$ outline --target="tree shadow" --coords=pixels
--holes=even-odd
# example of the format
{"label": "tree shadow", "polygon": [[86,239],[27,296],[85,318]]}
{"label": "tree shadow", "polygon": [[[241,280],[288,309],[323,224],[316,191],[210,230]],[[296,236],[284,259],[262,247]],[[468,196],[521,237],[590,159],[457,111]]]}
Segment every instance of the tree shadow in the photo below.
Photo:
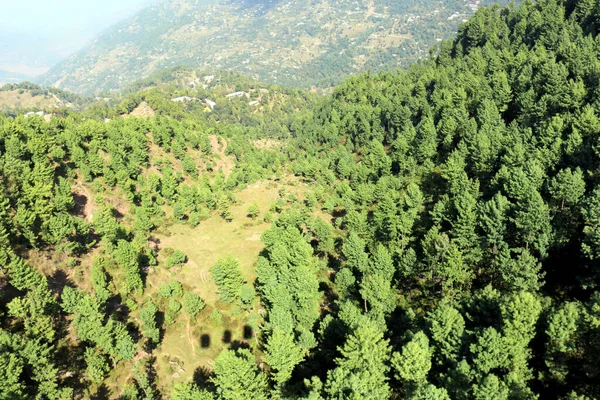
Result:
{"label": "tree shadow", "polygon": [[243,329],[243,336],[245,340],[248,340],[254,337],[254,331],[252,327],[248,325],[245,325]]}
{"label": "tree shadow", "polygon": [[337,208],[333,210],[331,214],[333,219],[335,219],[342,218],[346,216],[347,212],[345,209],[337,209]]}
{"label": "tree shadow", "polygon": [[[84,354],[87,347],[85,343],[78,340],[77,342],[71,345],[66,345],[57,347],[54,355],[57,361],[57,367],[62,371],[66,371],[63,375],[63,384],[64,384],[72,388],[76,392],[82,392],[87,388],[89,388],[89,381],[81,380],[81,371],[85,371],[86,365],[84,359]],[[60,335],[62,338],[66,335],[68,327],[62,325],[59,329],[61,330]]]}
{"label": "tree shadow", "polygon": [[127,321],[130,311],[129,307],[123,303],[123,300],[121,296],[117,294],[108,300],[106,306],[107,310],[107,314],[115,315],[118,320],[122,322]]}
{"label": "tree shadow", "polygon": [[103,383],[98,387],[97,392],[90,396],[90,400],[109,400],[111,397],[111,392],[109,388]]}
{"label": "tree shadow", "polygon": [[[158,252],[160,249],[161,240],[159,238],[152,236],[151,235],[148,239],[148,243],[149,247],[153,248],[153,250]],[[149,245],[152,244],[152,246]]]}
{"label": "tree shadow", "polygon": [[129,322],[126,324],[126,328],[134,340],[135,342],[139,342],[142,338],[142,336],[139,328],[137,324],[133,322]]}
{"label": "tree shadow", "polygon": [[80,193],[72,193],[74,204],[73,212],[78,216],[82,217],[86,217],[85,212],[85,208],[87,205],[89,200],[88,200],[87,196],[84,195]]}
{"label": "tree shadow", "polygon": [[165,318],[165,314],[164,312],[160,310],[156,312],[155,317],[156,323],[160,333],[159,339],[160,337],[159,344],[163,339],[166,332],[166,330],[164,326]]}
{"label": "tree shadow", "polygon": [[200,342],[202,348],[209,348],[211,343],[211,340],[210,335],[206,334],[202,334],[204,335],[201,335]]}
{"label": "tree shadow", "polygon": [[114,207],[111,207],[110,212],[112,217],[113,217],[120,220],[124,218],[124,215]]}
{"label": "tree shadow", "polygon": [[193,376],[193,381],[197,386],[201,388],[206,389],[212,392],[215,388],[212,382],[213,372],[206,367],[201,366],[195,369]]}
{"label": "tree shadow", "polygon": [[243,341],[236,340],[232,342],[231,341],[230,349],[233,350],[246,349],[250,349],[250,345],[247,342]]}
{"label": "tree shadow", "polygon": [[232,332],[229,330],[225,330],[223,335],[222,338],[223,343],[230,344],[232,340]]}
{"label": "tree shadow", "polygon": [[70,286],[74,287],[70,281],[67,274],[64,270],[59,269],[54,272],[48,279],[48,286],[52,293],[56,295],[60,298],[65,286]]}

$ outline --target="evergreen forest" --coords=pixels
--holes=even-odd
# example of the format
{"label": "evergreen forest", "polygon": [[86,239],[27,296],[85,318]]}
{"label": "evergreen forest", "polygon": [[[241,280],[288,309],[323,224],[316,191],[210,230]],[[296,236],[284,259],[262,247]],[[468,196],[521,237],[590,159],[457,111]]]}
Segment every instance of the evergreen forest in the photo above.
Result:
{"label": "evergreen forest", "polygon": [[[326,95],[261,83],[232,72],[209,73],[183,67],[166,70],[139,82],[107,101],[87,99],[84,107],[55,110],[50,118],[19,113],[0,115],[0,399],[114,399],[233,400],[242,399],[587,400],[600,399],[600,4],[599,0],[527,0],[518,5],[482,7],[455,34],[432,49],[429,56],[405,69],[351,76]],[[186,83],[196,78],[212,84],[192,88]]]}

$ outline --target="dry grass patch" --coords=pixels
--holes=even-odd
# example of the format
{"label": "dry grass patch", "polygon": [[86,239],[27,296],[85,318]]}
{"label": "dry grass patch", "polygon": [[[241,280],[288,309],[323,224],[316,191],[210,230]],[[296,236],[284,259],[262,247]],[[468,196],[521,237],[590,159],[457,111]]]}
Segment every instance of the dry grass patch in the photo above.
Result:
{"label": "dry grass patch", "polygon": [[54,98],[47,96],[32,96],[30,92],[24,91],[20,94],[18,90],[12,90],[10,91],[0,92],[0,109],[10,109],[19,108],[28,109],[32,108],[47,109],[57,107],[58,105]]}
{"label": "dry grass patch", "polygon": [[[213,215],[195,228],[180,224],[171,226],[166,234],[155,234],[160,249],[170,248],[182,251],[189,259],[183,266],[167,269],[163,263],[150,272],[147,278],[147,296],[158,299],[157,291],[161,285],[175,279],[182,283],[185,289],[199,295],[206,303],[206,307],[193,321],[181,312],[174,324],[167,326],[161,343],[156,351],[159,386],[168,392],[174,382],[188,381],[200,370],[212,370],[213,361],[220,352],[233,346],[243,344],[254,348],[256,343],[256,326],[260,320],[257,299],[253,309],[246,311],[234,304],[220,303],[216,285],[212,281],[210,270],[218,259],[227,255],[233,255],[239,262],[242,273],[247,282],[253,283],[256,277],[254,267],[260,253],[264,247],[260,239],[262,235],[271,225],[263,222],[262,216],[279,197],[279,189],[284,185],[288,193],[300,189],[294,187],[297,178],[290,177],[280,182],[262,180],[237,193],[238,204],[230,207],[234,219],[228,223],[217,215]],[[246,216],[248,206],[254,202],[258,204],[261,215],[254,220]],[[215,309],[222,318],[215,318]]]}
{"label": "dry grass patch", "polygon": [[256,147],[263,150],[266,150],[281,149],[283,146],[282,142],[278,140],[274,139],[258,139],[253,142],[255,146]]}
{"label": "dry grass patch", "polygon": [[217,171],[221,170],[225,176],[228,176],[231,171],[235,166],[235,161],[233,157],[226,155],[225,150],[226,152],[227,144],[223,138],[221,143],[219,143],[219,139],[214,135],[208,135],[211,142],[213,154],[219,155],[214,158],[215,167],[213,169]]}

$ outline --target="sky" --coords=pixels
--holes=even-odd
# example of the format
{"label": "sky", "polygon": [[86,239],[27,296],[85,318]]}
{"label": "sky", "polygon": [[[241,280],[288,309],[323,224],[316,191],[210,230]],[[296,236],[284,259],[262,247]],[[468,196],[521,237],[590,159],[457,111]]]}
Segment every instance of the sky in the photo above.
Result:
{"label": "sky", "polygon": [[23,31],[46,36],[63,36],[73,33],[96,33],[153,1],[149,0],[19,0],[0,0],[2,12],[0,14],[0,26],[4,29],[8,29],[16,31]]}
{"label": "sky", "polygon": [[86,45],[98,34],[112,25],[133,14],[145,6],[155,2],[152,0],[0,0],[0,69],[18,68],[13,65],[48,67],[53,63]]}

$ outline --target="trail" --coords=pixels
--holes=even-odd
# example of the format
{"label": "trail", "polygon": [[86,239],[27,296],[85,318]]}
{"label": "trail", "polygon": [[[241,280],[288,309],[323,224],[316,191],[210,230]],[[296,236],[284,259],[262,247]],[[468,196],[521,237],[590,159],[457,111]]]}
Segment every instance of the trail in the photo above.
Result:
{"label": "trail", "polygon": [[186,334],[191,345],[193,354],[196,354],[196,350],[194,341],[191,334],[190,333],[190,324],[189,317],[186,326]]}

